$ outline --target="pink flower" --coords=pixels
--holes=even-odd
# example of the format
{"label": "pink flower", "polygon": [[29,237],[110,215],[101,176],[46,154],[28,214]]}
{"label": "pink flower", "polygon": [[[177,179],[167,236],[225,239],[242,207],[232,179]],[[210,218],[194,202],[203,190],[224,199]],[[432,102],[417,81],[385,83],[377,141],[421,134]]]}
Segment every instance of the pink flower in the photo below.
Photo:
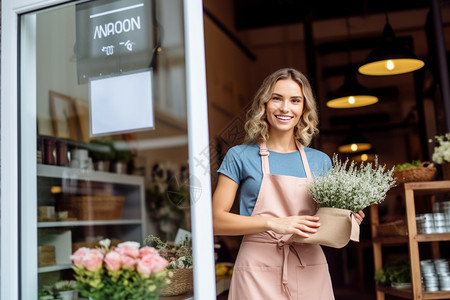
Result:
{"label": "pink flower", "polygon": [[156,273],[161,271],[165,269],[168,265],[168,261],[158,255],[147,255],[138,260],[137,267],[137,271],[142,275],[151,275],[152,273]]}
{"label": "pink flower", "polygon": [[158,253],[158,252],[155,248],[147,246],[145,246],[139,250],[139,257],[141,258],[148,255],[157,255]]}
{"label": "pink flower", "polygon": [[106,269],[112,271],[117,271],[120,269],[121,265],[121,256],[119,253],[112,251],[107,253],[104,259]]}
{"label": "pink flower", "polygon": [[94,271],[102,267],[103,260],[103,256],[102,252],[97,249],[91,249],[83,258],[82,263],[85,268],[90,271]]}
{"label": "pink flower", "polygon": [[81,267],[82,265],[83,259],[86,255],[86,254],[90,252],[90,249],[85,247],[82,247],[76,250],[76,251],[70,258],[73,262],[76,267]]}
{"label": "pink flower", "polygon": [[127,245],[123,245],[114,249],[114,251],[118,252],[119,254],[128,256],[134,258],[138,258],[139,254],[139,248],[134,247],[134,246]]}
{"label": "pink flower", "polygon": [[120,259],[122,266],[126,269],[130,270],[134,270],[137,261],[136,260],[136,259],[127,255],[124,255],[119,253],[120,255]]}

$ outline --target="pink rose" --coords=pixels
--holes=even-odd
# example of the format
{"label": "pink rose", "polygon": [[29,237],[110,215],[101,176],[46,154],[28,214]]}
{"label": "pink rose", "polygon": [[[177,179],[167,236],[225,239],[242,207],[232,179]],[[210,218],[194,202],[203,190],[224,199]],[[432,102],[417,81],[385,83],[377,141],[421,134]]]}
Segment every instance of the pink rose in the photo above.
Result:
{"label": "pink rose", "polygon": [[168,265],[168,261],[158,255],[147,255],[138,260],[137,267],[137,271],[142,275],[151,275],[152,273],[156,273],[161,271],[165,269]]}
{"label": "pink rose", "polygon": [[134,246],[125,245],[115,248],[114,251],[115,251],[122,255],[126,255],[133,258],[138,258],[139,254],[139,248],[134,247]]}
{"label": "pink rose", "polygon": [[83,259],[88,252],[89,254],[90,249],[85,247],[82,247],[76,250],[76,251],[70,258],[73,262],[76,267],[81,267],[82,265]]}
{"label": "pink rose", "polygon": [[158,251],[154,248],[153,247],[145,246],[139,250],[139,257],[141,258],[148,255],[158,255]]}
{"label": "pink rose", "polygon": [[84,257],[82,263],[85,268],[90,271],[95,271],[100,268],[102,267],[103,259],[103,254],[97,249],[91,249]]}
{"label": "pink rose", "polygon": [[107,253],[104,259],[106,269],[112,271],[117,271],[120,269],[121,265],[121,256],[119,253],[112,251]]}
{"label": "pink rose", "polygon": [[123,255],[119,253],[120,255],[120,260],[122,265],[125,269],[134,270],[136,263],[136,259],[127,255]]}

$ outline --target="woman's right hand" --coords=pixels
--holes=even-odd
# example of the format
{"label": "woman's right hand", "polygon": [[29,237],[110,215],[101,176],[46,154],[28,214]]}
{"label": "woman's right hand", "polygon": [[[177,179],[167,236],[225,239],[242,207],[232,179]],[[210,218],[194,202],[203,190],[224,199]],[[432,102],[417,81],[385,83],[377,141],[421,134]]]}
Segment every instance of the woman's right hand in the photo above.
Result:
{"label": "woman's right hand", "polygon": [[279,218],[274,218],[269,220],[268,223],[269,228],[276,233],[281,234],[296,234],[303,237],[309,237],[309,233],[315,233],[320,226],[319,217],[313,216],[303,215],[305,216],[294,216]]}

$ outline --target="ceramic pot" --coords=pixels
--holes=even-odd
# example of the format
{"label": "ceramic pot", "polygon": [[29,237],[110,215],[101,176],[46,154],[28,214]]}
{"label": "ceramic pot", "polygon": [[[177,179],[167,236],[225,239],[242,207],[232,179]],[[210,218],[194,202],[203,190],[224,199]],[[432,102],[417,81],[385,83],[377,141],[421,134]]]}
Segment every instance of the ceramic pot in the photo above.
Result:
{"label": "ceramic pot", "polygon": [[59,293],[59,297],[63,300],[76,300],[78,299],[78,295],[77,291],[73,290],[68,290],[70,291],[60,291]]}

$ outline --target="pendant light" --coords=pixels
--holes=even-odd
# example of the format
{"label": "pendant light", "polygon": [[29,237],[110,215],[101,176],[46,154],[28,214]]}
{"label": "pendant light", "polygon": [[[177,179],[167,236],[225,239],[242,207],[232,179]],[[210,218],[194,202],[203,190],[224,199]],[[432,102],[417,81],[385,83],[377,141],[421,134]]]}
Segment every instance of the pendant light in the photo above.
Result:
{"label": "pendant light", "polygon": [[333,99],[329,100],[326,105],[331,108],[341,109],[344,108],[353,108],[371,105],[378,102],[378,98],[370,93],[368,89],[363,86],[358,82],[356,77],[356,73],[351,66],[349,66],[345,76],[344,83],[336,92]]}
{"label": "pendant light", "polygon": [[[358,83],[357,78],[356,70],[352,67],[351,62],[351,56],[350,49],[347,50],[348,62],[349,65],[346,72],[343,86],[340,87],[334,94],[334,98],[326,102],[327,107],[338,109],[353,108],[371,105],[378,102],[378,98],[372,95],[367,88]],[[346,21],[348,40],[350,40],[350,26],[347,17]]]}
{"label": "pendant light", "polygon": [[372,147],[372,146],[369,141],[368,141],[360,134],[358,130],[354,129],[353,129],[350,133],[338,147],[338,151],[342,153],[357,153],[363,151],[367,151],[373,148]]}
{"label": "pendant light", "polygon": [[361,74],[367,75],[378,76],[403,74],[417,70],[424,66],[424,62],[420,60],[407,48],[400,43],[396,38],[393,30],[389,22],[386,14],[386,24],[383,31],[382,40],[380,46],[372,51],[368,56],[363,66],[360,66],[358,70]]}
{"label": "pendant light", "polygon": [[357,162],[365,162],[374,161],[376,157],[376,154],[374,150],[372,149],[370,149],[366,151],[361,151],[353,154],[351,158],[353,160]]}

